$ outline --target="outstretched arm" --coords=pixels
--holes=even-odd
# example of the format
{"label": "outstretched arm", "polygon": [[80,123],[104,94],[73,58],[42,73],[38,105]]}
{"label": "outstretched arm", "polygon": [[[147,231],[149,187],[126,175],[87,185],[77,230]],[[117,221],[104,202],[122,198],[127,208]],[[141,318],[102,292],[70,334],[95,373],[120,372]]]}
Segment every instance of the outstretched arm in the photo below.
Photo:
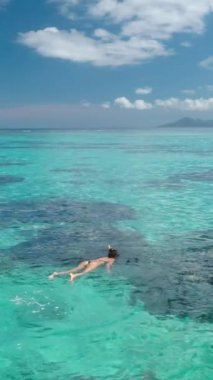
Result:
{"label": "outstretched arm", "polygon": [[107,271],[110,272],[112,268],[113,264],[113,262],[109,263],[107,263],[106,266]]}

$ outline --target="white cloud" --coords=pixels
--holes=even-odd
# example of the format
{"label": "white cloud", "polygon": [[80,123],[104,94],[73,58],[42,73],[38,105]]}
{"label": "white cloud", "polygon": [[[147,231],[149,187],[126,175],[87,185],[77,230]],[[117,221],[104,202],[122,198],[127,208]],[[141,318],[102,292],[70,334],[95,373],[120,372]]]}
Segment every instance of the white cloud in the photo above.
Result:
{"label": "white cloud", "polygon": [[109,102],[105,102],[101,104],[101,107],[105,109],[109,109],[111,106]]}
{"label": "white cloud", "polygon": [[142,110],[147,110],[152,108],[153,107],[152,104],[139,99],[140,100],[136,100],[133,104],[135,109]]}
{"label": "white cloud", "polygon": [[120,97],[116,99],[115,98],[114,104],[120,106],[121,108],[132,109],[145,110],[150,109],[152,108],[152,104],[139,99],[140,100],[135,100],[134,102],[128,101],[130,100],[125,97]]}
{"label": "white cloud", "polygon": [[92,2],[89,10],[91,15],[98,17],[106,18],[117,24],[122,24],[122,33],[126,35],[142,35],[145,37],[159,39],[165,38],[166,39],[171,37],[173,33],[181,33],[186,32],[201,33],[204,29],[204,18],[208,13],[213,11],[213,5],[212,0],[202,0],[198,1],[190,0],[186,1],[182,0],[125,0],[121,1],[117,0],[97,0]]}
{"label": "white cloud", "polygon": [[200,111],[204,111],[208,110],[213,109],[213,98],[203,98],[193,99],[187,98],[185,99],[172,98],[164,100],[157,99],[155,102],[156,106],[160,107],[169,108],[174,108],[183,110]]}
{"label": "white cloud", "polygon": [[213,110],[213,98],[200,98],[194,99],[188,98],[182,99],[173,97],[166,99],[157,99],[152,103],[148,103],[143,100],[139,100],[131,101],[125,97],[120,97],[114,100],[114,104],[122,108],[129,109],[146,110],[154,108],[172,109],[188,111],[202,111]]}
{"label": "white cloud", "polygon": [[[87,24],[87,32],[80,30],[73,29],[70,31],[65,31],[54,28],[47,28],[42,30],[26,32],[19,35],[19,42],[20,42],[34,49],[40,54],[44,56],[61,58],[76,62],[88,62],[97,66],[117,66],[137,63],[149,60],[156,57],[168,55],[173,52],[166,47],[167,40],[171,39],[176,33],[202,33],[205,29],[205,17],[211,12],[213,12],[213,0],[122,0],[48,0],[48,2],[55,3],[59,8],[61,13],[74,21],[84,17],[89,21]],[[117,31],[115,35],[111,33],[112,29]],[[107,24],[108,31],[102,27]],[[92,28],[95,23],[96,28]]]}
{"label": "white cloud", "polygon": [[19,34],[18,41],[23,44],[36,50],[40,54],[47,57],[53,57],[78,62],[88,62],[98,66],[117,66],[125,64],[131,64],[155,57],[169,54],[165,49],[162,44],[157,41],[151,40],[143,40],[137,37],[133,37],[126,40],[120,38],[116,39],[112,38],[108,41],[104,42],[102,38],[94,38],[88,37],[83,33],[73,29],[70,31],[61,31],[54,27],[50,27],[43,30],[33,31]]}
{"label": "white cloud", "polygon": [[181,91],[183,92],[181,93],[183,93],[187,95],[193,95],[197,92],[195,90],[191,89],[185,89]]}
{"label": "white cloud", "polygon": [[120,98],[116,98],[114,103],[122,108],[130,109],[133,108],[133,104],[125,97],[118,97]]}
{"label": "white cloud", "polygon": [[206,59],[200,62],[200,66],[201,66],[206,69],[213,70],[213,56],[211,56]]}
{"label": "white cloud", "polygon": [[136,94],[146,95],[151,93],[152,92],[152,88],[150,87],[145,87],[143,88],[137,88],[135,91]]}
{"label": "white cloud", "polygon": [[80,2],[80,0],[48,0],[49,3],[55,3],[61,14],[72,20],[76,17],[75,16],[74,7],[78,5]]}
{"label": "white cloud", "polygon": [[162,107],[177,107],[179,106],[179,102],[180,102],[178,98],[171,97],[171,98],[165,100],[157,99],[155,102],[156,105]]}
{"label": "white cloud", "polygon": [[95,29],[94,33],[94,37],[96,37],[102,39],[104,41],[108,41],[117,39],[116,38],[116,36],[104,29],[100,28],[96,29]]}

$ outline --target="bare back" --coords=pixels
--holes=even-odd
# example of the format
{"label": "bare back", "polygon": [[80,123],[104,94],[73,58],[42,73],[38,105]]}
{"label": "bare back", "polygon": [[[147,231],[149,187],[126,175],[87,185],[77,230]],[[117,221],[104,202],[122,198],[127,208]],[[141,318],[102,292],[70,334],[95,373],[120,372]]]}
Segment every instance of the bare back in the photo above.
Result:
{"label": "bare back", "polygon": [[113,258],[105,257],[101,257],[101,258],[90,260],[85,262],[85,269],[87,269],[89,271],[93,270],[102,265],[105,265],[110,266],[114,263],[115,259]]}

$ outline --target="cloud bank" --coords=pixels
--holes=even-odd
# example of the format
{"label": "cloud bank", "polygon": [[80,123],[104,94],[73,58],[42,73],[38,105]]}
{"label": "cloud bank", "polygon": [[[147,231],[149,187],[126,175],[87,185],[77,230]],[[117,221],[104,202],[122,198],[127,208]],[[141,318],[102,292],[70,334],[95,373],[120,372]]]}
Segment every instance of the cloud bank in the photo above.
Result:
{"label": "cloud bank", "polygon": [[75,29],[67,30],[60,30],[55,27],[51,27],[19,34],[18,41],[27,46],[34,49],[38,53],[46,57],[52,57],[64,59],[76,62],[86,62],[96,66],[118,66],[130,64],[134,64],[152,59],[158,57],[172,54],[172,51],[167,47],[167,43],[176,33],[191,33],[200,34],[204,32],[205,28],[205,18],[209,13],[213,12],[213,4],[212,0],[201,0],[197,1],[191,0],[125,0],[121,1],[117,0],[49,0],[49,3],[55,3],[62,14],[73,21],[83,17],[88,20],[90,25],[95,25],[100,26],[95,29],[92,26],[85,31]]}
{"label": "cloud bank", "polygon": [[129,109],[146,110],[154,108],[162,108],[182,110],[189,111],[202,111],[213,110],[213,98],[203,98],[193,99],[189,98],[181,99],[173,97],[166,99],[157,99],[152,103],[148,103],[141,99],[138,99],[134,101],[130,101],[127,97],[120,97],[114,100],[114,104],[122,108]]}
{"label": "cloud bank", "polygon": [[120,97],[116,99],[114,103],[122,108],[131,109],[145,110],[150,109],[153,107],[151,103],[148,103],[143,100],[138,99],[133,102],[131,102],[125,97]]}

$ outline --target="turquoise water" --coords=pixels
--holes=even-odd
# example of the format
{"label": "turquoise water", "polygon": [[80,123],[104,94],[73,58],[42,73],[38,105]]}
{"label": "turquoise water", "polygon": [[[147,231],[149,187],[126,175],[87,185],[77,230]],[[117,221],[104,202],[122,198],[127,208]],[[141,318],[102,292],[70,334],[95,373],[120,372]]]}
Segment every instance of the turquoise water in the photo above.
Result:
{"label": "turquoise water", "polygon": [[[0,380],[96,380],[100,379],[125,380],[137,379],[152,380],[213,380],[213,210],[212,206],[213,182],[213,133],[196,130],[189,132],[101,132],[20,132],[0,135],[0,208],[1,216],[0,267],[1,283]],[[119,250],[121,256],[110,274],[101,269],[70,284],[66,276],[50,281],[46,278],[52,271],[69,269],[83,259],[104,255],[109,242]]]}

